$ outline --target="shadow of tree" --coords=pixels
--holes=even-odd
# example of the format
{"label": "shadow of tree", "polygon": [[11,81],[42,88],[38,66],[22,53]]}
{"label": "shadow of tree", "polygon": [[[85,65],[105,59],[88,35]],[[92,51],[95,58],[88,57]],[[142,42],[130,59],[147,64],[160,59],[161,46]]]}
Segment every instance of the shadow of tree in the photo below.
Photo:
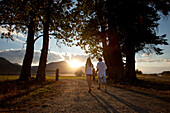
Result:
{"label": "shadow of tree", "polygon": [[[110,109],[112,112],[114,112],[114,113],[119,113],[113,106],[110,105],[107,101],[102,98],[103,98],[96,94],[95,92],[90,93],[92,97],[94,97],[98,101],[98,103],[100,103],[105,109],[104,109],[106,111],[106,113],[111,113],[109,110]],[[108,109],[108,108],[110,108]],[[100,101],[101,100],[101,101]]]}
{"label": "shadow of tree", "polygon": [[130,103],[120,98],[115,95],[108,92],[106,92],[104,93],[112,97],[118,101],[133,109],[135,111],[141,113],[148,113],[148,111],[144,110],[144,109],[132,104],[133,103]]}
{"label": "shadow of tree", "polygon": [[116,88],[117,88],[128,91],[132,92],[136,94],[138,94],[149,97],[160,100],[165,102],[170,103],[170,98],[168,97],[159,97],[155,95],[152,95],[147,93],[136,91],[137,90],[128,89],[116,86]]}

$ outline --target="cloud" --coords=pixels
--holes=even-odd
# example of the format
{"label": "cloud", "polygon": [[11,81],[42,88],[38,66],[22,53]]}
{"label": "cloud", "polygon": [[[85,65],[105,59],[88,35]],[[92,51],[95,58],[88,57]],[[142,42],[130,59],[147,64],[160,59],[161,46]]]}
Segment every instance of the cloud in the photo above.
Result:
{"label": "cloud", "polygon": [[140,56],[145,57],[147,57],[151,54],[144,53]]}
{"label": "cloud", "polygon": [[137,69],[139,69],[145,74],[159,73],[163,72],[164,71],[169,71],[170,69],[168,66],[160,66],[156,67],[152,66],[146,67],[148,66],[138,66]]}
{"label": "cloud", "polygon": [[72,54],[71,59],[72,60],[78,60],[82,62],[85,62],[88,56],[86,55],[77,55],[79,54],[75,55],[77,54]]}
{"label": "cloud", "polygon": [[14,41],[15,40],[19,42],[24,43],[26,42],[14,37]]}
{"label": "cloud", "polygon": [[[71,53],[66,53],[60,52],[50,51],[48,52],[47,63],[53,62],[64,61],[76,60],[75,59],[80,61],[81,62],[85,63],[86,60],[88,56],[84,55],[75,54]],[[25,49],[5,49],[7,50],[0,51],[0,57],[6,58],[8,60],[13,63],[17,63],[21,65],[22,65],[23,60],[25,53]],[[37,65],[39,64],[40,52],[39,50],[34,50],[34,56],[33,60],[32,65]]]}
{"label": "cloud", "polygon": [[88,56],[86,55],[79,54],[75,54],[68,52],[64,53],[66,52],[58,52],[52,51],[48,53],[48,62],[64,61],[68,61],[68,62],[72,60],[78,60],[80,62],[85,63]]}
{"label": "cloud", "polygon": [[[11,33],[13,35],[13,39],[16,41],[23,43],[24,43],[26,42],[18,38],[26,39],[25,38],[27,37],[21,33],[18,33],[15,31]],[[9,31],[7,29],[3,28],[0,26],[0,33],[7,33]]]}
{"label": "cloud", "polygon": [[136,62],[140,63],[143,62],[153,63],[151,62],[156,63],[161,63],[159,62],[163,63],[164,62],[165,63],[169,63],[170,62],[170,58],[164,58],[160,56],[154,55],[156,54],[151,54],[149,55],[144,53],[144,54],[141,55],[141,57],[136,57]]}
{"label": "cloud", "polygon": [[138,63],[143,62],[162,62],[160,63],[165,62],[170,62],[170,59],[156,58],[140,58],[136,60]]}

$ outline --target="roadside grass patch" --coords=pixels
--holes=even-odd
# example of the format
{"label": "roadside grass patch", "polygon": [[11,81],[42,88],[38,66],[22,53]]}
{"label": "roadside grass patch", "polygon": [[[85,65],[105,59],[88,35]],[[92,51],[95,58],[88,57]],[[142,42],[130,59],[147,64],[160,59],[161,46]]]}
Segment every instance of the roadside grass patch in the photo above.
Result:
{"label": "roadside grass patch", "polygon": [[47,81],[46,83],[39,85],[33,80],[28,80],[30,81],[21,82],[23,81],[10,81],[0,82],[0,85],[3,87],[0,87],[0,108],[9,108],[14,107],[21,104],[26,102],[33,98],[34,99],[38,98],[36,97],[40,97],[47,96],[52,90],[51,85],[52,85],[57,81]]}
{"label": "roadside grass patch", "polygon": [[[15,80],[19,79],[19,75],[0,75],[0,82],[4,81]],[[62,79],[86,79],[86,76],[79,77],[75,76],[59,76],[59,80]],[[54,76],[46,76],[46,79],[49,80],[54,80],[57,78]],[[34,75],[30,76],[36,78],[36,76]],[[97,79],[97,76],[96,77]]]}

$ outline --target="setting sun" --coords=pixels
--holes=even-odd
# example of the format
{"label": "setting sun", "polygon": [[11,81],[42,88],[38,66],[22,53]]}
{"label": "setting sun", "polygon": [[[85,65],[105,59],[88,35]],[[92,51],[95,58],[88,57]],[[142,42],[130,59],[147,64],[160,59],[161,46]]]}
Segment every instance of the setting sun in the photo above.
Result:
{"label": "setting sun", "polygon": [[68,62],[71,67],[76,68],[83,66],[85,65],[81,62],[77,60],[72,60]]}

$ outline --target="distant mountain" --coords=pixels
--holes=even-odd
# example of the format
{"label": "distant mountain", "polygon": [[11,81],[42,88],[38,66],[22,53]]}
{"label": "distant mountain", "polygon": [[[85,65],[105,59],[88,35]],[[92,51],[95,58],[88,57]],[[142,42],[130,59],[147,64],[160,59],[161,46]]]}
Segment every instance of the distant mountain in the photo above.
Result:
{"label": "distant mountain", "polygon": [[74,73],[77,69],[76,68],[72,68],[66,61],[61,61],[59,62],[54,62],[47,64],[46,69],[47,70],[54,70],[59,69],[59,73],[66,74],[70,73]]}
{"label": "distant mountain", "polygon": [[[59,73],[62,74],[74,74],[77,69],[80,69],[78,68],[73,68],[65,61],[61,61],[59,62],[52,62],[46,65],[46,69],[47,73],[53,73],[56,71],[54,70],[59,69]],[[0,57],[0,75],[15,74],[19,75],[18,74],[20,73],[21,67],[20,65],[15,63],[15,64],[10,62],[4,58]],[[31,72],[35,75],[37,71],[38,67],[39,66],[32,66]],[[52,72],[50,71],[54,71],[54,72]],[[82,70],[82,67],[81,68]]]}
{"label": "distant mountain", "polygon": [[[65,61],[62,61],[58,62],[52,62],[47,64],[46,67],[46,72],[51,73],[49,72],[54,73],[57,68],[58,70],[59,68],[59,73],[62,74],[74,74],[75,72],[78,68],[73,68]],[[32,69],[32,73],[36,73],[36,72],[38,68],[38,66],[33,66]],[[54,72],[50,72],[53,71],[54,71]]]}
{"label": "distant mountain", "polygon": [[10,62],[4,58],[0,57],[0,74],[2,75],[13,74],[17,74],[18,75],[20,73],[21,67],[19,64],[14,64]]}

